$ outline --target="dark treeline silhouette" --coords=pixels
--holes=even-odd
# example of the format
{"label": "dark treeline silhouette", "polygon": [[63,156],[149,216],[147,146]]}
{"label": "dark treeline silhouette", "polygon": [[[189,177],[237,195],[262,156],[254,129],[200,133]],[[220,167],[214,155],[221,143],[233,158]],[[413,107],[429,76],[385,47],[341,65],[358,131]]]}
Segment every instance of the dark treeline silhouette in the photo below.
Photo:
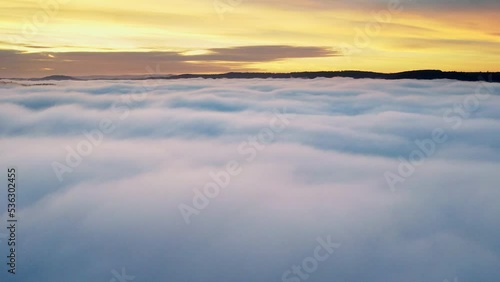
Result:
{"label": "dark treeline silhouette", "polygon": [[81,80],[78,78],[69,76],[61,75],[54,75],[50,76],[44,77],[40,79],[31,79],[34,80]]}
{"label": "dark treeline silhouette", "polygon": [[[384,79],[388,80],[405,79],[434,80],[432,79],[447,79],[463,81],[477,81],[500,82],[500,72],[446,72],[438,70],[417,70],[394,73],[383,73],[363,71],[330,71],[308,72],[275,73],[257,72],[233,72],[218,74],[187,74],[144,77],[131,79],[133,80],[156,79],[188,79],[193,78],[216,79],[255,79],[253,78],[266,79],[272,78],[276,79],[299,78],[307,79],[322,78],[330,78],[339,77],[361,79]],[[50,76],[31,80],[97,80],[108,79],[119,80],[124,78],[117,77],[87,78],[88,79],[59,75]]]}
{"label": "dark treeline silhouette", "polygon": [[384,79],[388,80],[403,79],[422,79],[426,80],[439,79],[448,79],[464,81],[473,81],[484,80],[490,82],[500,82],[500,73],[496,72],[445,72],[438,70],[417,70],[395,73],[382,73],[362,71],[332,71],[310,72],[275,73],[245,72],[233,72],[221,74],[189,74],[175,75],[167,77],[153,77],[150,79],[174,79],[197,78],[219,79],[224,78],[230,79],[273,78],[302,78],[306,79],[344,77],[348,78],[363,79],[367,78],[372,79]]}

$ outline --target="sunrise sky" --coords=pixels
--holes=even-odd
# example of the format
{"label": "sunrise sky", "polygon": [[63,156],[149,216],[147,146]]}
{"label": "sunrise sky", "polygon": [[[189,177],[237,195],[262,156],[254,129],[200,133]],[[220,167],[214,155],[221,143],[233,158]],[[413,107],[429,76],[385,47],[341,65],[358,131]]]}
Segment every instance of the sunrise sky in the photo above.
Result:
{"label": "sunrise sky", "polygon": [[457,1],[403,0],[398,1],[366,0],[349,1],[307,0],[269,1],[259,0],[143,0],[139,1],[65,0],[26,1],[22,0],[0,0],[0,77],[38,77],[57,74],[72,75],[120,75],[145,74],[152,71],[164,74],[193,73],[215,73],[233,71],[267,71],[274,72],[336,70],[364,70],[391,72],[418,69],[435,69],[465,71],[499,71],[500,51],[500,2],[496,0]]}

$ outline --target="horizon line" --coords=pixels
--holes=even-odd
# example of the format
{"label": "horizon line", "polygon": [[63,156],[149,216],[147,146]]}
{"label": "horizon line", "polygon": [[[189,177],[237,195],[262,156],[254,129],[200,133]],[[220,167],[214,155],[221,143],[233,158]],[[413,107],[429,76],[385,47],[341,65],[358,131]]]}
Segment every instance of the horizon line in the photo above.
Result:
{"label": "horizon line", "polygon": [[202,73],[186,73],[174,74],[170,73],[154,74],[149,73],[137,74],[130,74],[108,75],[103,74],[85,75],[77,75],[55,74],[38,77],[0,77],[0,79],[21,80],[38,80],[50,78],[60,78],[73,79],[100,80],[100,77],[105,78],[135,77],[144,79],[146,77],[151,77],[157,79],[162,76],[169,77],[196,76],[218,76],[235,74],[262,75],[274,75],[309,74],[324,74],[347,73],[362,73],[369,74],[388,75],[431,72],[446,74],[480,74],[484,73],[489,74],[500,74],[500,71],[491,71],[487,70],[475,71],[444,71],[440,69],[417,69],[392,72],[383,72],[367,70],[360,70],[349,69],[345,70],[328,70],[306,71],[277,72],[265,71],[234,71],[224,72]]}

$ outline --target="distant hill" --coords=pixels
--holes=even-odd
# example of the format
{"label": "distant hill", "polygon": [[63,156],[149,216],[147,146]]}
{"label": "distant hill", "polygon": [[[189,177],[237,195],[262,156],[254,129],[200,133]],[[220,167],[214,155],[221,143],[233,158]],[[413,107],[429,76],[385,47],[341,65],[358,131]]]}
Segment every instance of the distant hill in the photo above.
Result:
{"label": "distant hill", "polygon": [[262,78],[302,78],[306,79],[344,77],[349,78],[362,79],[366,78],[373,79],[384,79],[388,80],[405,79],[434,80],[432,79],[449,79],[463,81],[475,81],[484,80],[490,82],[500,82],[500,72],[445,72],[438,70],[417,70],[395,73],[382,73],[362,71],[332,71],[310,72],[275,73],[266,73],[250,72],[246,73],[238,72],[233,72],[221,74],[189,74],[175,75],[167,77],[153,77],[149,79],[174,79],[197,78],[203,78],[218,79],[222,78],[231,79],[237,78],[241,79]]}
{"label": "distant hill", "polygon": [[53,76],[49,76],[41,78],[29,79],[32,80],[59,80],[57,81],[64,80],[80,80],[79,78],[71,77],[72,76],[58,75],[51,75]]}
{"label": "distant hill", "polygon": [[339,77],[359,79],[384,79],[388,80],[407,79],[427,80],[442,79],[448,79],[462,81],[476,81],[483,80],[489,82],[500,82],[500,72],[446,72],[439,70],[418,70],[393,73],[383,73],[364,71],[355,71],[349,70],[347,71],[330,71],[308,72],[275,73],[257,72],[233,72],[218,74],[193,74],[141,76],[98,76],[76,77],[61,75],[54,75],[41,78],[27,79],[36,81],[45,80],[111,80],[122,80],[120,79],[131,80],[162,79],[188,79],[193,78],[216,79],[252,79],[256,78],[265,79],[274,78],[278,79],[297,78],[309,79],[320,78],[330,78]]}

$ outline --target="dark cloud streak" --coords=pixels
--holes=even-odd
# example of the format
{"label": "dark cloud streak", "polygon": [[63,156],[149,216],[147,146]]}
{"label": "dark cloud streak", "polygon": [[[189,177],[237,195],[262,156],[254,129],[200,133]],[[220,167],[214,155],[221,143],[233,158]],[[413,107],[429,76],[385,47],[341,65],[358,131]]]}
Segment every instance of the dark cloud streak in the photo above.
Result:
{"label": "dark cloud streak", "polygon": [[[12,50],[0,50],[1,67],[6,69],[0,69],[0,77],[36,77],[55,74],[76,75],[85,75],[106,74],[113,75],[136,74],[144,74],[147,66],[153,68],[160,63],[162,73],[200,73],[234,71],[247,71],[254,70],[247,65],[253,63],[267,62],[292,58],[329,57],[339,55],[339,53],[325,47],[312,47],[277,45],[270,46],[244,46],[228,48],[218,48],[208,49],[208,54],[196,55],[184,55],[180,52],[88,52],[40,53],[24,53]],[[50,71],[41,71],[46,68]]]}

